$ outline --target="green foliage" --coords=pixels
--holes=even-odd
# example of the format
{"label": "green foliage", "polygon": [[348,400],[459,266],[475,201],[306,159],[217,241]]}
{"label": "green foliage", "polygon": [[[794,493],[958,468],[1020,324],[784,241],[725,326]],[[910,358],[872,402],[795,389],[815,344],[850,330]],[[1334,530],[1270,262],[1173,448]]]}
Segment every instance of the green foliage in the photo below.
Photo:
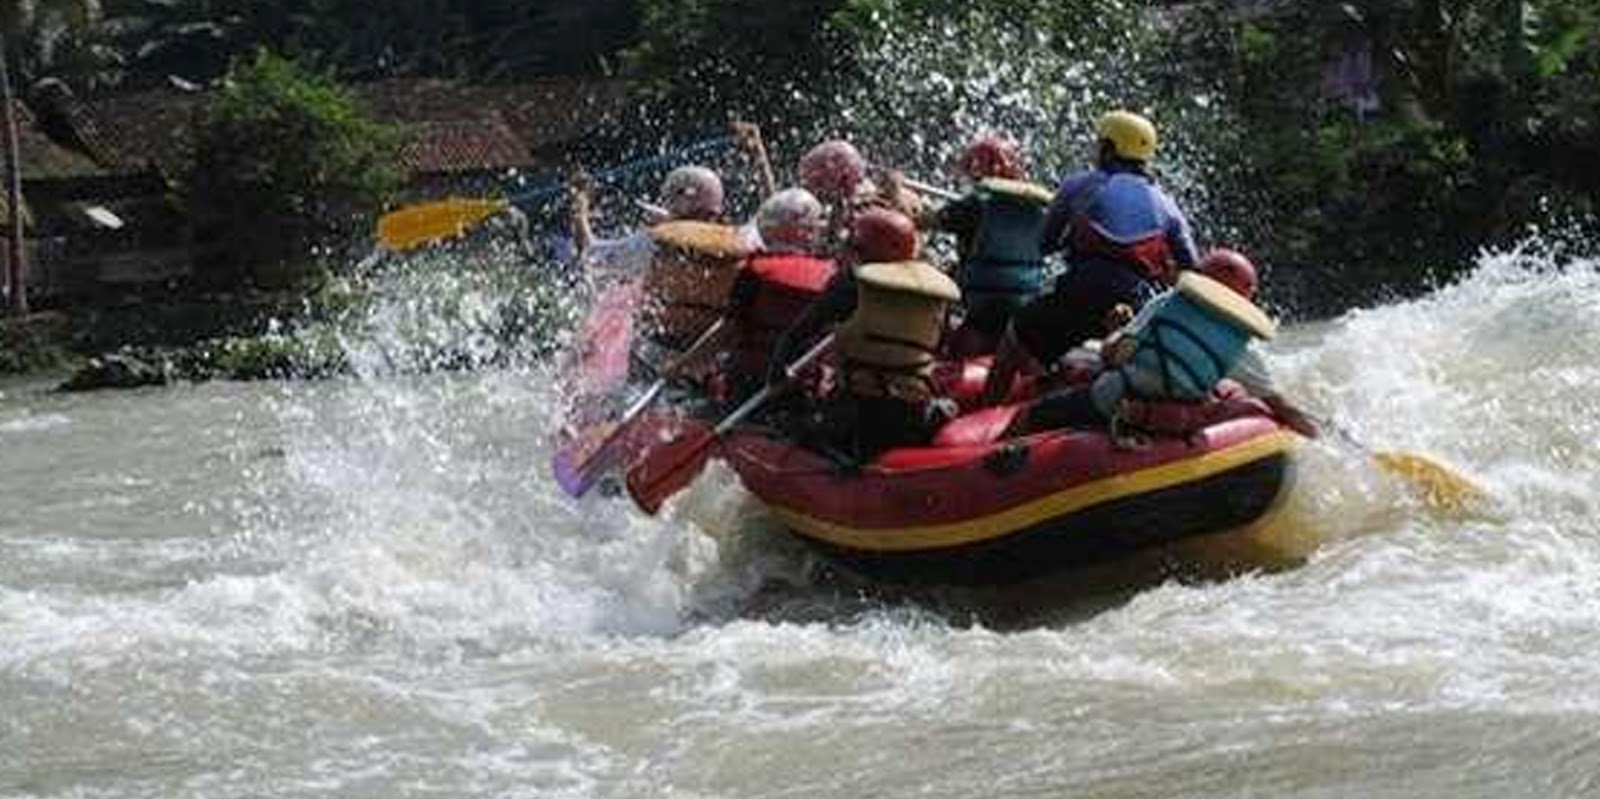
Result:
{"label": "green foliage", "polygon": [[188,183],[188,202],[203,247],[216,247],[221,258],[213,258],[206,273],[215,282],[230,283],[246,277],[262,284],[283,284],[304,277],[315,255],[369,230],[372,218],[399,185],[395,165],[397,133],[364,117],[345,93],[327,79],[303,71],[292,62],[264,51],[234,67],[222,88],[215,93],[196,129],[193,166]]}
{"label": "green foliage", "polygon": [[21,86],[39,79],[63,74],[94,73],[103,61],[88,44],[101,20],[102,10],[99,0],[19,0],[15,2],[0,2],[0,30],[6,38],[7,54]]}
{"label": "green foliage", "polygon": [[346,80],[421,75],[484,80],[514,79],[527,74],[600,73],[608,70],[608,57],[628,41],[635,27],[630,0],[403,0],[107,0],[108,24],[98,45],[115,53],[124,86],[141,86],[163,82],[169,73],[202,84],[219,77],[231,61],[263,45]]}
{"label": "green foliage", "polygon": [[650,122],[667,129],[723,122],[738,117],[762,120],[771,129],[780,130],[828,116],[834,91],[854,78],[847,43],[828,25],[829,16],[845,5],[845,0],[799,0],[774,4],[767,0],[639,0],[640,37],[624,55],[625,73],[641,81],[653,99]]}
{"label": "green foliage", "polygon": [[[1287,284],[1306,312],[1330,312],[1380,292],[1416,290],[1471,264],[1478,248],[1515,239],[1536,223],[1547,229],[1554,214],[1566,222],[1592,212],[1600,195],[1600,64],[1595,29],[1600,10],[1589,0],[1425,2],[1421,0],[1372,0],[1342,4],[1280,4],[1271,13],[1239,22],[1222,1],[1208,4],[1192,53],[1193,69],[1220,75],[1239,120],[1236,155],[1246,177],[1225,209],[1244,246],[1281,268],[1269,286]],[[1368,52],[1381,105],[1375,113],[1359,114],[1326,89],[1329,64],[1362,51]]]}
{"label": "green foliage", "polygon": [[72,361],[67,348],[71,338],[71,326],[68,319],[58,314],[45,313],[19,317],[0,318],[0,375],[19,374],[42,370],[63,368]]}

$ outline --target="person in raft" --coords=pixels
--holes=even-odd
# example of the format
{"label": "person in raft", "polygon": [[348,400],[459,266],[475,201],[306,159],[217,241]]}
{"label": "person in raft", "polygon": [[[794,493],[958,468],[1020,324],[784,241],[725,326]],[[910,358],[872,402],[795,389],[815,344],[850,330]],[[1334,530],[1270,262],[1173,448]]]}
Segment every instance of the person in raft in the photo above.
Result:
{"label": "person in raft", "polygon": [[850,235],[855,217],[862,212],[876,208],[896,211],[914,219],[921,213],[920,200],[903,185],[903,177],[897,172],[882,169],[877,182],[868,177],[869,164],[854,145],[842,139],[831,139],[814,146],[801,157],[797,170],[801,186],[810,191],[824,204],[827,222],[823,236],[824,248],[830,254],[843,257],[850,245]]}
{"label": "person in raft", "polygon": [[1053,199],[1048,188],[1028,182],[1021,152],[1015,143],[992,133],[975,139],[960,156],[959,170],[973,188],[962,197],[925,214],[918,220],[922,228],[954,233],[960,260],[955,273],[967,307],[962,324],[952,337],[949,351],[957,358],[994,352],[1015,311],[1041,292],[1044,276],[1043,232],[1046,208]]}
{"label": "person in raft", "polygon": [[700,166],[690,165],[676,168],[668,173],[661,184],[657,201],[650,204],[645,226],[617,238],[600,238],[595,235],[592,221],[593,209],[592,182],[585,173],[575,173],[569,181],[570,214],[575,252],[590,282],[604,284],[637,279],[646,273],[656,254],[656,244],[649,231],[655,225],[671,221],[717,222],[723,218],[724,189],[720,177],[710,169]]}
{"label": "person in raft", "polygon": [[836,272],[834,260],[818,254],[825,224],[823,204],[810,192],[802,188],[790,188],[775,193],[761,204],[755,220],[762,246],[739,273],[731,293],[730,322],[719,337],[727,342],[725,373],[730,401],[740,402],[766,382],[770,359],[781,337],[821,295]]}
{"label": "person in raft", "polygon": [[1126,321],[1125,315],[1175,283],[1178,268],[1192,268],[1198,259],[1189,224],[1173,200],[1155,184],[1148,168],[1158,146],[1157,130],[1148,119],[1127,111],[1114,111],[1103,115],[1097,123],[1098,151],[1096,168],[1072,174],[1063,181],[1046,213],[1041,242],[1046,254],[1063,248],[1069,268],[1050,292],[1018,310],[1000,345],[984,393],[991,404],[1006,396],[1019,369],[1042,369],[1091,338],[1099,338]]}
{"label": "person in raft", "polygon": [[[651,227],[671,221],[724,222],[724,183],[717,173],[703,166],[687,165],[673,169],[664,177],[655,202],[638,202],[645,212],[644,224],[640,229],[616,238],[596,237],[592,221],[594,207],[592,181],[586,173],[578,172],[571,176],[568,187],[570,223],[575,256],[591,282],[616,282],[644,276],[655,256],[656,242],[650,234]],[[732,122],[733,139],[750,160],[765,197],[775,192],[773,172],[759,128],[755,123]],[[753,250],[758,244],[750,240],[748,247]]]}
{"label": "person in raft", "polygon": [[914,259],[919,251],[920,241],[913,221],[905,215],[885,208],[872,208],[854,216],[844,250],[833,275],[820,294],[778,338],[769,360],[768,382],[778,381],[787,366],[828,329],[846,319],[855,311],[858,297],[854,266],[864,263],[898,263]]}
{"label": "person in raft", "polygon": [[[627,369],[639,378],[638,368],[647,364],[655,373],[673,363],[728,310],[731,288],[746,257],[757,247],[750,237],[724,221],[723,184],[714,171],[696,165],[673,169],[662,182],[659,213],[648,226],[620,239],[594,241],[589,223],[588,187],[581,176],[573,182],[573,224],[586,278],[600,292],[596,315],[610,320],[620,315],[629,320],[625,331],[586,321],[578,355],[580,362],[591,360],[592,352],[617,346],[617,342],[594,340],[601,330],[610,330],[607,337],[625,336],[633,353]],[[674,375],[695,384],[708,377],[714,364],[709,358],[695,358],[691,363],[679,363]]]}
{"label": "person in raft", "polygon": [[1314,422],[1279,392],[1263,359],[1250,345],[1251,340],[1272,338],[1276,325],[1252,302],[1259,282],[1254,265],[1242,253],[1216,248],[1193,271],[1182,275],[1175,286],[1144,305],[1130,324],[1108,337],[1102,349],[1103,370],[1091,384],[1038,400],[1010,429],[1015,434],[1065,427],[1091,428],[1147,418],[1158,405],[1196,408],[1216,398],[1215,390],[1224,378],[1233,380],[1265,404],[1283,424],[1312,439],[1319,434]]}
{"label": "person in raft", "polygon": [[960,300],[960,291],[954,281],[932,265],[917,260],[892,263],[866,263],[854,269],[858,297],[853,314],[837,331],[834,348],[837,380],[835,394],[826,401],[824,413],[832,429],[849,431],[851,455],[855,463],[868,463],[889,447],[925,445],[953,414],[953,404],[942,400],[932,376],[935,356],[943,338],[948,306]]}

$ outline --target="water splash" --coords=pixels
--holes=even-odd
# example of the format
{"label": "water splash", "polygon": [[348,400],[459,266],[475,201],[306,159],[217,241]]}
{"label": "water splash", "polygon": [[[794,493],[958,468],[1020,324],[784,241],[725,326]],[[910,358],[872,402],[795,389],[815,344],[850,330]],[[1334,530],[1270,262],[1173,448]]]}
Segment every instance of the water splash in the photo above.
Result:
{"label": "water splash", "polygon": [[[1031,162],[1033,177],[1051,186],[1066,173],[1092,165],[1094,155],[1093,122],[1106,111],[1126,107],[1149,114],[1161,127],[1162,149],[1157,168],[1163,183],[1202,226],[1221,215],[1208,212],[1221,193],[1214,190],[1231,182],[1234,164],[1227,159],[1230,110],[1217,99],[1222,92],[1188,83],[1180,93],[1168,90],[1161,77],[1174,43],[1173,32],[1151,24],[1143,10],[1117,0],[1101,0],[1068,8],[1057,3],[971,4],[952,17],[943,6],[924,10],[911,3],[889,3],[866,19],[857,58],[869,80],[842,93],[834,102],[843,110],[833,126],[859,138],[868,153],[885,163],[937,182],[950,174],[961,149],[977,135],[997,130],[1019,141]],[[1229,230],[1204,231],[1227,237]]]}

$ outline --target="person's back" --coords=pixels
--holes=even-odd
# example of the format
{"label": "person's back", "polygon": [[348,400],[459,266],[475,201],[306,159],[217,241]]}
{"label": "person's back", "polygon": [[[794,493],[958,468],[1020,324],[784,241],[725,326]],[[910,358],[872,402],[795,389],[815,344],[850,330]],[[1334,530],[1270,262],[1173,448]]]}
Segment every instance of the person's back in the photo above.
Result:
{"label": "person's back", "polygon": [[1233,250],[1217,249],[1178,280],[1178,285],[1147,303],[1131,323],[1108,339],[1101,353],[1106,368],[1090,385],[1059,394],[1035,404],[1015,432],[1063,427],[1092,427],[1110,423],[1114,418],[1133,419],[1152,417],[1151,409],[1163,406],[1169,418],[1207,418],[1205,405],[1215,401],[1217,388],[1228,377],[1262,402],[1285,424],[1310,438],[1318,435],[1315,424],[1279,392],[1261,356],[1250,346],[1253,339],[1271,339],[1277,327],[1253,302],[1258,280],[1253,263]]}
{"label": "person's back", "polygon": [[643,305],[640,318],[641,330],[648,339],[669,352],[680,352],[728,311],[734,283],[749,253],[747,245],[739,236],[736,228],[722,224],[688,221],[671,221],[652,227],[650,235],[656,247],[655,256],[643,279]]}
{"label": "person's back", "polygon": [[1069,268],[1050,292],[1018,311],[998,353],[985,394],[992,402],[1006,395],[1018,370],[1031,365],[1035,370],[1046,368],[1089,339],[1102,337],[1124,321],[1119,312],[1124,308],[1135,310],[1173,283],[1178,268],[1192,268],[1197,258],[1189,226],[1176,204],[1150,180],[1148,165],[1156,150],[1156,130],[1148,120],[1127,111],[1104,114],[1098,125],[1099,153],[1097,168],[1073,174],[1063,181],[1045,218],[1042,245],[1046,251],[1066,250]]}
{"label": "person's back", "polygon": [[1194,247],[1185,218],[1173,200],[1142,171],[1113,166],[1078,173],[1065,180],[1046,219],[1043,234],[1048,250],[1052,241],[1066,250],[1068,260],[1076,264],[1093,260],[1107,262],[1108,266],[1132,267],[1140,277],[1170,285],[1175,279],[1174,267],[1192,267],[1195,262]]}
{"label": "person's back", "polygon": [[892,263],[910,261],[916,257],[921,245],[913,221],[902,213],[875,207],[853,217],[848,243],[833,275],[819,296],[779,338],[770,359],[769,382],[777,377],[784,367],[831,326],[844,320],[855,311],[858,295],[853,267],[863,263]]}
{"label": "person's back", "polygon": [[925,444],[946,419],[938,402],[939,392],[932,377],[935,355],[944,333],[945,315],[950,304],[959,300],[961,294],[954,281],[926,262],[864,264],[855,270],[859,296],[855,312],[837,331],[835,342],[838,389],[832,406],[850,433],[856,461],[868,462],[885,448]]}
{"label": "person's back", "polygon": [[791,188],[775,194],[763,203],[756,220],[764,248],[750,258],[735,284],[730,320],[734,327],[728,370],[736,401],[754,390],[766,379],[770,358],[783,335],[819,297],[836,272],[833,260],[813,253],[819,246],[825,223],[821,203],[806,189]]}
{"label": "person's back", "polygon": [[1044,279],[1044,254],[1041,244],[1045,209],[1053,197],[1047,188],[1027,182],[1020,152],[1015,144],[992,134],[973,141],[961,158],[962,174],[973,183],[971,191],[931,214],[925,223],[936,229],[955,234],[960,258],[956,271],[966,310],[962,325],[952,337],[951,352],[959,357],[993,352],[1015,311],[1040,292]]}

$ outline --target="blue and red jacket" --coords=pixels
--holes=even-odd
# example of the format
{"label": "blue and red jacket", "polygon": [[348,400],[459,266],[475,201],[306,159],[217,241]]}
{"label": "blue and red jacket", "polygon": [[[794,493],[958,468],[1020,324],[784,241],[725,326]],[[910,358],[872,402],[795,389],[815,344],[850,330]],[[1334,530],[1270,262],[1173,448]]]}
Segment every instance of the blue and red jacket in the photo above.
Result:
{"label": "blue and red jacket", "polygon": [[1144,173],[1133,167],[1116,166],[1073,173],[1062,182],[1046,215],[1042,233],[1045,252],[1065,249],[1071,262],[1110,262],[1128,266],[1145,278],[1168,286],[1175,282],[1178,268],[1192,268],[1199,260],[1188,222],[1173,200]]}

